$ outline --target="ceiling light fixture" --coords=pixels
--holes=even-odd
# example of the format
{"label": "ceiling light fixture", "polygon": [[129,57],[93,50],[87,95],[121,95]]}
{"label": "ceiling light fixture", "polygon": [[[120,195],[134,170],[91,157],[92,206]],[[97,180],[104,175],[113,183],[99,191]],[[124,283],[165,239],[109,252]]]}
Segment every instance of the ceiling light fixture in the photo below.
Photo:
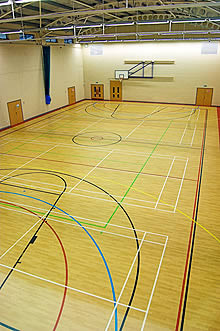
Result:
{"label": "ceiling light fixture", "polygon": [[17,0],[13,2],[16,4],[18,4],[31,2],[41,1],[39,0]]}
{"label": "ceiling light fixture", "polygon": [[153,24],[165,24],[169,23],[169,20],[164,20],[166,21],[142,21],[144,22],[140,21],[137,21],[136,24],[138,25]]}
{"label": "ceiling light fixture", "polygon": [[130,22],[126,23],[127,22],[123,23],[106,23],[105,26],[107,27],[122,26],[130,26],[136,24],[134,22]]}
{"label": "ceiling light fixture", "polygon": [[104,25],[100,24],[96,24],[92,25],[93,24],[89,25],[86,25],[76,26],[76,28],[90,28],[97,27],[101,27]]}
{"label": "ceiling light fixture", "polygon": [[65,27],[57,27],[47,28],[47,30],[55,31],[56,30],[64,30],[73,29],[73,26],[67,26]]}
{"label": "ceiling light fixture", "polygon": [[220,21],[220,18],[210,18],[209,21],[213,22],[217,22]]}
{"label": "ceiling light fixture", "polygon": [[11,1],[7,1],[7,2],[0,3],[0,6],[4,6],[11,5]]}
{"label": "ceiling light fixture", "polygon": [[6,32],[2,32],[2,34],[7,34],[5,35],[10,34],[14,34],[23,33],[23,30],[19,30],[17,31],[12,31]]}
{"label": "ceiling light fixture", "polygon": [[193,20],[191,19],[187,20],[187,19],[185,20],[173,20],[170,22],[175,23],[202,23],[208,21],[205,19],[197,19]]}

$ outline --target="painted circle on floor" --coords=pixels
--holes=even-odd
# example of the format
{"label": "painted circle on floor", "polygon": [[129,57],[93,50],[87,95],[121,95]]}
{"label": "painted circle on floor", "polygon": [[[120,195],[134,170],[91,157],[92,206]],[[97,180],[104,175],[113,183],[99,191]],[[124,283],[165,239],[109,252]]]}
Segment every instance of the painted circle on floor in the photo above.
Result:
{"label": "painted circle on floor", "polygon": [[76,135],[72,138],[72,140],[75,144],[83,146],[92,147],[98,147],[107,146],[119,143],[122,139],[122,137],[118,134],[113,132],[99,131],[92,131],[88,132],[83,132]]}

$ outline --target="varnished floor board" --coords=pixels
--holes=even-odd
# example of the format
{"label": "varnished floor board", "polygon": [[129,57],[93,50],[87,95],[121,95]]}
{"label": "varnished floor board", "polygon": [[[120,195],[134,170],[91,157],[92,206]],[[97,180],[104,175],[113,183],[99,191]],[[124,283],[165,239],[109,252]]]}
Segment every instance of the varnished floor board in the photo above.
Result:
{"label": "varnished floor board", "polygon": [[[219,310],[219,240],[220,236],[218,195],[219,189],[219,168],[220,164],[218,140],[217,113],[215,108],[195,108],[187,106],[87,101],[28,122],[0,133],[0,192],[1,231],[0,236],[0,281],[1,291],[0,322],[3,329],[11,327],[18,330],[170,330],[184,330],[218,331],[220,323]],[[191,235],[192,222],[195,206],[198,206],[197,225],[193,245]],[[193,250],[188,288],[187,283],[192,246]],[[198,193],[199,178],[201,185]]]}

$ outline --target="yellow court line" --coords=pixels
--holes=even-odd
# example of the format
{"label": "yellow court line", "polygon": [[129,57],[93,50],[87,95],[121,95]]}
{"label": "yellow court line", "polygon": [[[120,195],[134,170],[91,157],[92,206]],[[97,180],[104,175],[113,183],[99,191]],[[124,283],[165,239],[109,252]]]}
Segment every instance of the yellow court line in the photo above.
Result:
{"label": "yellow court line", "polygon": [[[220,243],[220,239],[219,239],[212,233],[206,228],[202,225],[196,221],[188,215],[180,210],[176,208],[177,213],[178,212],[187,218],[191,221],[195,223],[210,235],[219,243]],[[151,194],[135,188],[134,187],[130,188],[132,189],[147,196],[149,196],[156,200],[159,198]],[[114,183],[124,187],[128,188],[128,185],[126,185],[119,183],[119,182],[107,179],[104,179],[106,181]],[[160,199],[161,202],[166,205],[174,209],[175,207],[172,205],[171,205]],[[103,179],[104,178],[93,176],[89,176],[92,178],[96,179],[103,180]]]}

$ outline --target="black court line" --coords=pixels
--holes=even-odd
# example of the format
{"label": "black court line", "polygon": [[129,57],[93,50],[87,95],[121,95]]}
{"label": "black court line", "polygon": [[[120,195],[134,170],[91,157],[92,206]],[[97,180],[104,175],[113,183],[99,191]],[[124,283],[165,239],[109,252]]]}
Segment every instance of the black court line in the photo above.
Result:
{"label": "black court line", "polygon": [[207,111],[206,115],[205,130],[204,135],[202,152],[201,167],[199,179],[198,193],[197,196],[196,206],[195,221],[193,227],[193,233],[191,247],[189,263],[186,286],[185,292],[183,309],[182,314],[180,329],[180,331],[183,331],[184,324],[185,318],[187,301],[189,290],[190,277],[191,273],[192,263],[194,248],[195,240],[197,225],[196,221],[197,221],[199,205],[201,188],[201,183],[203,170],[204,158],[205,147],[206,137],[207,126],[208,110]]}
{"label": "black court line", "polygon": [[[32,244],[36,241],[38,232],[39,232],[49,215],[54,208],[61,197],[66,190],[67,184],[65,180],[60,176],[56,174],[54,174],[50,172],[45,172],[48,174],[53,175],[59,178],[64,182],[64,186],[63,190],[58,196],[53,205],[46,214],[43,218],[42,221],[35,232],[32,236],[28,243],[27,243],[25,247],[7,275],[4,279],[0,286],[0,291],[6,283],[13,272],[15,267],[17,266],[17,264],[21,263],[21,260],[27,250],[30,246]],[[37,173],[33,171],[29,173],[28,174],[30,174]],[[12,176],[9,178],[17,177],[18,175],[14,175],[16,176]],[[23,173],[25,174],[20,174],[20,175],[24,175],[28,173]],[[25,170],[23,169],[22,169],[20,170]],[[1,185],[1,181],[0,183]]]}
{"label": "black court line", "polygon": [[113,116],[117,110],[119,108],[120,104],[118,104],[112,113],[111,116],[111,117],[115,118]]}
{"label": "black court line", "polygon": [[31,188],[18,185],[13,184],[3,183],[0,182],[1,185],[5,185],[13,187],[16,187],[21,189],[34,191],[43,193],[50,194],[58,196],[60,194],[56,193],[55,193],[47,191],[36,189]]}
{"label": "black court line", "polygon": [[[137,252],[137,267],[136,272],[135,279],[131,295],[129,301],[128,306],[124,315],[120,328],[121,331],[123,327],[127,318],[131,306],[134,298],[138,283],[140,270],[141,256],[139,248],[139,241],[137,233],[134,225],[132,221],[125,208],[118,202],[116,198],[104,189],[96,184],[89,181],[80,177],[61,172],[49,170],[36,169],[30,168],[24,168],[20,169],[12,168],[0,168],[0,171],[10,171],[15,170],[22,171],[26,170],[31,171],[35,173],[37,172],[49,174],[57,174],[62,175],[76,179],[84,182],[94,187],[108,195],[108,196],[116,202],[127,218],[132,228],[135,237]],[[41,225],[39,226],[43,226],[44,220]],[[49,212],[50,213],[53,208],[53,206]],[[13,177],[18,176],[17,174]],[[48,217],[49,213],[47,216]],[[30,246],[30,241],[29,244]]]}

